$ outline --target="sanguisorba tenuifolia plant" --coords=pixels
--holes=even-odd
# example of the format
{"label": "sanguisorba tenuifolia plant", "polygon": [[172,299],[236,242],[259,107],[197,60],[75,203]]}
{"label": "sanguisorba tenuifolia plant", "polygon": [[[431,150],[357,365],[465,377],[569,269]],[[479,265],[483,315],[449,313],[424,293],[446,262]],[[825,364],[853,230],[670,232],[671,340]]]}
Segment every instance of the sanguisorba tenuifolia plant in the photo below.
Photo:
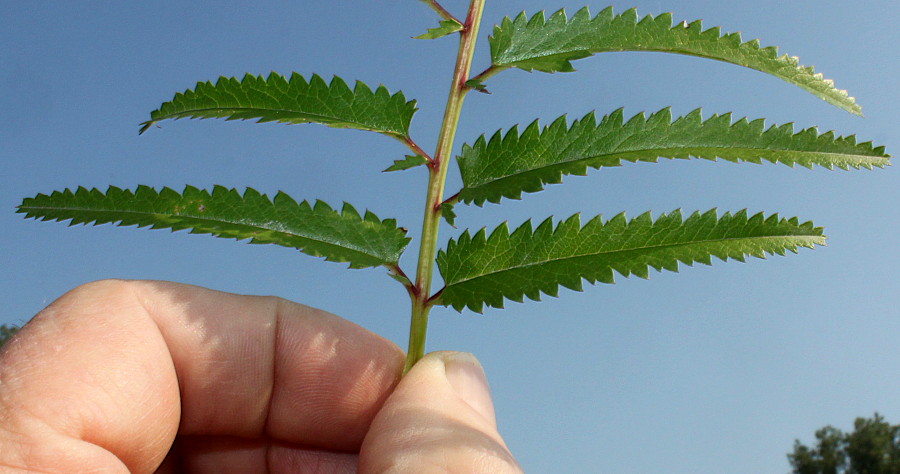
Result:
{"label": "sanguisorba tenuifolia plant", "polygon": [[[810,128],[796,132],[790,124],[766,126],[763,120],[733,119],[730,114],[703,116],[699,110],[674,118],[668,109],[625,119],[620,108],[599,119],[592,113],[569,124],[563,116],[542,127],[538,122],[477,138],[461,147],[453,161],[454,137],[464,97],[471,91],[486,92],[489,78],[511,68],[552,73],[573,71],[571,61],[610,51],[652,51],[697,56],[735,64],[773,75],[851,113],[861,114],[853,98],[794,57],[779,55],[775,47],[760,47],[758,40],[743,42],[738,33],[722,34],[718,28],[703,29],[700,21],[674,23],[670,14],[639,18],[634,8],[617,14],[608,7],[593,17],[585,7],[569,18],[564,11],[504,18],[489,37],[491,66],[477,75],[469,72],[485,0],[472,0],[465,17],[455,17],[434,0],[420,0],[439,15],[439,24],[418,38],[431,39],[458,34],[460,46],[435,152],[421,150],[408,131],[417,106],[401,93],[356,82],[351,88],[343,79],[298,74],[220,78],[216,83],[202,82],[161,105],[140,128],[142,133],[161,120],[185,118],[255,119],[259,122],[308,123],[373,131],[399,141],[412,152],[386,169],[391,172],[425,165],[429,173],[416,274],[404,272],[398,263],[410,240],[393,219],[383,219],[345,204],[339,211],[322,202],[298,202],[282,192],[270,198],[251,189],[241,192],[216,186],[210,191],[187,186],[182,192],[138,186],[134,191],[116,188],[64,190],[25,199],[17,211],[29,217],[85,223],[148,226],[284,246],[356,268],[382,267],[405,287],[412,304],[407,369],[423,356],[429,310],[436,305],[481,312],[484,306],[502,307],[505,300],[540,299],[541,293],[556,296],[560,286],[581,291],[582,281],[612,283],[615,275],[647,277],[649,269],[677,271],[679,264],[710,263],[711,258],[743,260],[747,255],[762,258],[824,243],[823,229],[794,218],[741,212],[718,214],[715,210],[683,216],[677,211],[659,215],[655,220],[647,213],[628,219],[622,213],[606,220],[595,217],[582,224],[577,215],[556,221],[528,222],[511,231],[503,223],[494,229],[467,230],[437,251],[438,231],[442,218],[453,224],[455,205],[494,203],[536,192],[570,174],[583,175],[588,169],[659,160],[693,158],[845,169],[883,167],[890,162],[882,147]],[[462,189],[445,194],[445,176],[455,160],[462,177]],[[432,289],[435,261],[445,286]]]}

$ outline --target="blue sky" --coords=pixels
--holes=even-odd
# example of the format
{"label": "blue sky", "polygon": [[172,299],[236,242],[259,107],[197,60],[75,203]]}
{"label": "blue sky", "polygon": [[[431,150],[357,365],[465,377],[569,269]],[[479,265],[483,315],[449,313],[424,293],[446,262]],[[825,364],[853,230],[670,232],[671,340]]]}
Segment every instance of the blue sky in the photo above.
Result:
{"label": "blue sky", "polygon": [[[829,423],[848,429],[854,417],[879,413],[900,424],[900,321],[897,238],[900,194],[895,169],[852,172],[680,160],[593,171],[517,201],[457,208],[459,229],[443,227],[441,240],[471,228],[556,216],[703,210],[776,212],[825,226],[829,246],[784,257],[683,268],[679,274],[653,273],[648,280],[620,278],[616,285],[601,285],[479,314],[437,308],[432,312],[428,348],[472,351],[482,360],[492,385],[501,431],[527,471],[638,473],[787,472],[786,454],[796,437],[809,442],[815,429]],[[95,228],[25,220],[13,211],[23,197],[68,187],[223,185],[339,204],[346,201],[384,217],[395,217],[417,237],[425,182],[425,171],[379,172],[406,152],[398,143],[375,134],[322,127],[214,121],[168,121],[138,137],[137,128],[159,104],[201,80],[270,72],[312,74],[385,85],[419,101],[411,134],[425,149],[433,149],[455,52],[455,39],[423,41],[409,39],[437,23],[433,12],[417,1],[366,2],[335,0],[324,2],[132,2],[0,2],[0,110],[0,249],[1,322],[20,324],[69,288],[108,277],[172,280],[246,294],[273,294],[339,314],[406,347],[409,305],[404,290],[378,270],[352,270],[278,247],[249,245],[203,236],[107,226]],[[636,6],[640,15],[673,11],[675,20],[701,19],[801,58],[857,98],[867,118],[854,117],[770,76],[738,67],[701,59],[651,53],[606,54],[574,62],[577,73],[551,75],[509,70],[488,81],[493,95],[473,94],[466,101],[455,147],[514,124],[624,108],[627,116],[671,106],[677,116],[702,106],[705,114],[726,113],[853,135],[895,151],[900,147],[897,43],[900,8],[894,0],[841,1],[659,1],[587,2],[594,13],[611,4],[617,11]],[[504,15],[562,8],[573,12],[586,3],[496,0],[487,3],[474,70],[487,66],[487,36]],[[461,16],[467,3],[454,0],[444,5]],[[447,190],[459,188],[459,175],[451,169]],[[412,273],[414,251],[401,262]]]}

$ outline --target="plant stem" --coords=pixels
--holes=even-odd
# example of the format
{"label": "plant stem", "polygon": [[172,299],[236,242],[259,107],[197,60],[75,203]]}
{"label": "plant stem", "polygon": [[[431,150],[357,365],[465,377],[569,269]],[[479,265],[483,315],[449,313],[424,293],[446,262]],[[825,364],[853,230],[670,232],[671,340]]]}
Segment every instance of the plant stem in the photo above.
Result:
{"label": "plant stem", "polygon": [[436,149],[429,171],[429,175],[417,271],[412,299],[410,335],[404,374],[420,359],[424,356],[428,314],[433,302],[429,301],[438,230],[440,223],[444,186],[454,139],[464,97],[469,88],[464,84],[468,79],[473,53],[485,0],[472,0],[460,36],[459,47],[454,72]]}

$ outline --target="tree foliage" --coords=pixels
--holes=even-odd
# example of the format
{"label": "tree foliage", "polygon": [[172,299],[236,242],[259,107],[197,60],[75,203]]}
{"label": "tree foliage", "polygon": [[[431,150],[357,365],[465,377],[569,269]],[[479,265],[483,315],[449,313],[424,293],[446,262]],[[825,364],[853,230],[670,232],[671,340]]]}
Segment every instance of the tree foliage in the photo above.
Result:
{"label": "tree foliage", "polygon": [[788,454],[788,459],[795,474],[900,474],[900,425],[892,425],[876,412],[872,418],[857,418],[854,423],[854,431],[846,433],[830,425],[815,431],[816,444],[812,447],[807,446],[795,439],[793,452]]}

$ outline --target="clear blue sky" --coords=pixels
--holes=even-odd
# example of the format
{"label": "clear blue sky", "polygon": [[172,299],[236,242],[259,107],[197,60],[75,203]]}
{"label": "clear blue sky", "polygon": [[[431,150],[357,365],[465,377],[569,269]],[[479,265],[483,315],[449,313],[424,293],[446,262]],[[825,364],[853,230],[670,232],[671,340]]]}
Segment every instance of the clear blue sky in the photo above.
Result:
{"label": "clear blue sky", "polygon": [[[763,473],[788,471],[785,455],[796,437],[809,442],[815,429],[829,423],[848,429],[854,417],[879,413],[900,424],[900,251],[897,244],[900,192],[896,169],[851,172],[680,160],[595,171],[503,205],[457,208],[459,229],[442,228],[442,239],[471,228],[557,216],[719,209],[777,212],[825,226],[829,246],[786,257],[716,264],[596,286],[476,315],[438,308],[433,312],[427,348],[471,351],[481,359],[491,380],[501,431],[528,472],[675,473]],[[403,290],[379,270],[353,270],[275,246],[254,246],[184,233],[34,222],[12,213],[23,197],[68,187],[222,185],[354,205],[397,220],[417,237],[425,181],[424,170],[379,173],[407,150],[381,135],[322,127],[215,121],[169,121],[139,137],[138,126],[162,102],[199,81],[250,73],[314,73],[387,86],[419,101],[412,134],[423,147],[433,148],[456,48],[455,40],[418,41],[409,38],[436,24],[433,12],[417,1],[237,2],[119,2],[91,1],[0,2],[0,210],[1,323],[21,323],[68,289],[85,282],[109,277],[175,280],[239,293],[276,295],[331,311],[405,346],[409,303]],[[641,14],[673,11],[675,20],[702,19],[802,58],[857,98],[867,118],[854,117],[770,76],[733,66],[694,58],[645,53],[606,54],[576,62],[577,73],[550,75],[509,70],[488,82],[493,94],[468,97],[456,145],[513,124],[625,108],[626,115],[671,106],[677,115],[702,106],[706,114],[722,112],[848,134],[900,151],[898,61],[900,7],[895,0],[628,1],[588,2],[593,13],[612,3],[618,12],[635,5]],[[556,0],[488,0],[475,70],[487,65],[486,36],[504,15],[585,6]],[[467,3],[451,0],[445,6],[461,15]],[[447,190],[459,187],[459,176],[452,170]],[[414,251],[401,262],[412,272]]]}

